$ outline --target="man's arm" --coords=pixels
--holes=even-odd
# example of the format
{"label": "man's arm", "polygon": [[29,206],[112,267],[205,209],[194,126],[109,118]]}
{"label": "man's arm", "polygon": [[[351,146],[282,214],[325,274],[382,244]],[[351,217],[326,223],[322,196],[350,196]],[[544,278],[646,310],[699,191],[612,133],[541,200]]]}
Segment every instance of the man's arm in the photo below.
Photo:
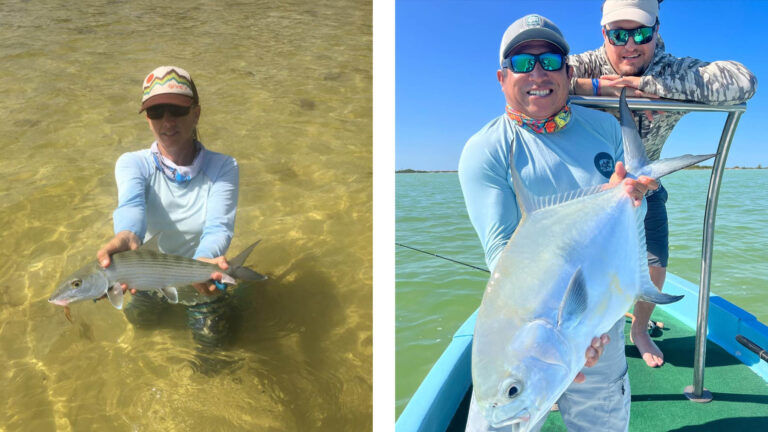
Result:
{"label": "man's arm", "polygon": [[520,216],[515,195],[508,182],[507,175],[509,168],[505,149],[491,147],[474,136],[469,140],[462,153],[459,163],[458,173],[469,217],[482,243],[488,267],[492,271],[501,252],[517,226]]}
{"label": "man's arm", "polygon": [[661,58],[662,63],[649,75],[641,77],[639,89],[644,92],[654,94],[665,98],[698,102],[710,104],[732,104],[744,102],[751,98],[755,93],[757,85],[757,79],[754,74],[740,63],[733,61],[724,61],[706,62],[689,57],[683,58],[676,58],[668,54]]}

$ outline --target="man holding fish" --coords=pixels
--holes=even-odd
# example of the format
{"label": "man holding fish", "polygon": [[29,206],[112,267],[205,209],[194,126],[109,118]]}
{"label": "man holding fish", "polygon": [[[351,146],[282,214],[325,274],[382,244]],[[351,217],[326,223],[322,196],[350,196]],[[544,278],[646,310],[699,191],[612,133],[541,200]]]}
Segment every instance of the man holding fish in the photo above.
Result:
{"label": "man holding fish", "polygon": [[[459,176],[469,216],[480,238],[489,268],[493,271],[505,246],[520,222],[522,216],[511,177],[513,168],[528,189],[536,196],[550,196],[587,187],[616,186],[627,176],[623,163],[622,132],[614,117],[608,114],[568,104],[570,72],[566,60],[569,48],[560,30],[548,19],[536,14],[517,19],[504,33],[500,49],[500,67],[497,77],[506,100],[506,113],[490,122],[467,142],[459,162]],[[623,340],[624,321],[620,318],[602,338],[594,338],[585,355],[586,367],[557,402],[568,430],[593,430],[597,423],[605,430],[618,431],[628,428],[630,394]],[[533,425],[516,423],[494,427],[481,412],[473,394],[467,425],[467,431],[510,430],[538,430],[544,419]],[[640,205],[647,190],[657,188],[657,183],[647,176],[621,183],[635,206]],[[509,391],[517,392],[523,390],[513,386]]]}
{"label": "man holding fish", "polygon": [[[744,102],[753,96],[756,90],[756,77],[740,63],[733,61],[706,62],[688,57],[678,58],[666,53],[659,35],[659,0],[607,0],[603,3],[601,24],[604,43],[600,49],[569,56],[568,62],[574,69],[570,87],[571,94],[617,96],[625,86],[630,96],[664,98],[713,104],[731,104]],[[667,191],[661,186],[655,191],[649,193],[646,199],[648,206],[645,222],[650,276],[655,286],[661,291],[664,284],[669,253],[668,236],[668,222],[666,209]],[[651,161],[658,159],[665,141],[685,112],[648,113],[635,114],[644,145]],[[655,368],[664,364],[663,354],[650,337],[646,328],[655,305],[640,300],[635,306],[630,336],[648,366]]]}

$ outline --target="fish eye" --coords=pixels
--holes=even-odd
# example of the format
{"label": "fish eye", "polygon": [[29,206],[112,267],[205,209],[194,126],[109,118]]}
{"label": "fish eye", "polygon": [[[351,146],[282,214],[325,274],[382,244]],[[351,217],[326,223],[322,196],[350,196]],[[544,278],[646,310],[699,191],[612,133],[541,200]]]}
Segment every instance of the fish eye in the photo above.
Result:
{"label": "fish eye", "polygon": [[507,391],[507,397],[511,399],[516,397],[519,394],[520,390],[518,386],[514,385],[511,385]]}
{"label": "fish eye", "polygon": [[80,288],[80,287],[82,284],[82,280],[78,279],[74,279],[76,280],[71,281],[71,286],[74,288]]}
{"label": "fish eye", "polygon": [[500,395],[502,398],[513,399],[519,396],[523,389],[523,383],[519,380],[511,377],[504,381],[500,387]]}

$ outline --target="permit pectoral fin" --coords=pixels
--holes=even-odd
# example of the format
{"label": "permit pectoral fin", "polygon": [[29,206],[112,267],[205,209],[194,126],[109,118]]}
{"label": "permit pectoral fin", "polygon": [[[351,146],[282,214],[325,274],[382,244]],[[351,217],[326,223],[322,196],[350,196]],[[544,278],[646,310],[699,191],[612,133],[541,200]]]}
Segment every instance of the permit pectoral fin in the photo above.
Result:
{"label": "permit pectoral fin", "polygon": [[586,288],[586,282],[581,267],[579,267],[572,277],[567,288],[560,306],[557,319],[557,327],[563,327],[567,325],[576,323],[586,310],[588,301],[588,296]]}
{"label": "permit pectoral fin", "polygon": [[107,296],[110,302],[114,307],[118,309],[122,309],[123,303],[123,293],[121,283],[117,282],[107,288]]}
{"label": "permit pectoral fin", "polygon": [[177,304],[178,302],[178,293],[176,288],[174,287],[167,287],[159,289],[161,290],[159,291],[165,296],[169,303],[173,304]]}

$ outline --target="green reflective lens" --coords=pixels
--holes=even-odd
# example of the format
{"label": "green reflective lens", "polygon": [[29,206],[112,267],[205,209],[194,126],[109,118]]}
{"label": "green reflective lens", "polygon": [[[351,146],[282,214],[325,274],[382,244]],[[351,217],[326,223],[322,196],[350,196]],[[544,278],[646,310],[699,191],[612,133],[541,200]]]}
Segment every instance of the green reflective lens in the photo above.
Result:
{"label": "green reflective lens", "polygon": [[631,36],[635,44],[640,45],[649,43],[652,40],[654,31],[654,27],[641,27],[634,29],[620,29],[606,30],[610,43],[617,46],[625,46]]}
{"label": "green reflective lens", "polygon": [[528,73],[534,70],[537,60],[544,70],[549,71],[553,71],[560,70],[563,65],[563,55],[556,53],[543,53],[538,55],[522,53],[514,55],[504,60],[503,67],[512,69],[516,73]]}

